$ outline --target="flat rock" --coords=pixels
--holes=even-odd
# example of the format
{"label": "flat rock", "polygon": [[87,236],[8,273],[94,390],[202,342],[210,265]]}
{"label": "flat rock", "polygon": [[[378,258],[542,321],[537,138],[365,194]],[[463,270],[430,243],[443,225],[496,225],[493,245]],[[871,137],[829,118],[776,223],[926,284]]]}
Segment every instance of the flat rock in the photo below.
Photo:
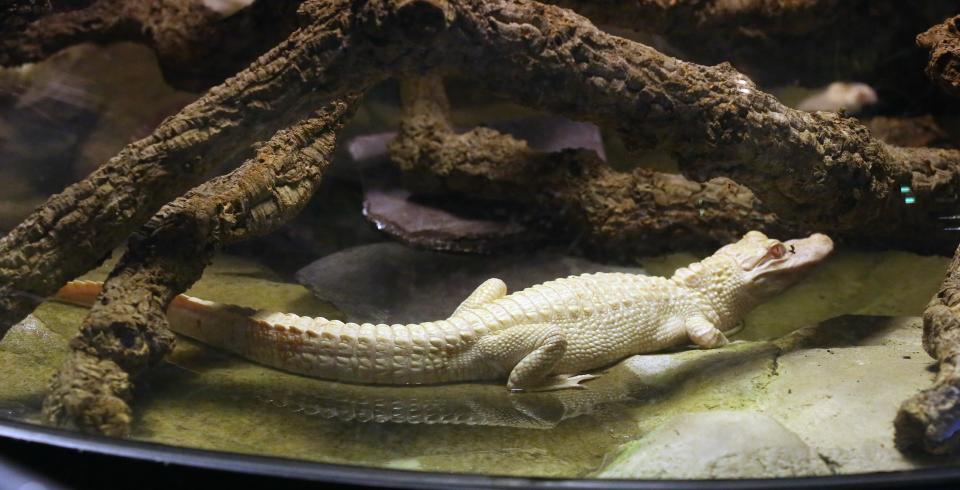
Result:
{"label": "flat rock", "polygon": [[296,278],[319,298],[333,303],[354,322],[385,322],[392,323],[419,322],[448,317],[460,303],[482,282],[492,277],[498,277],[506,282],[511,292],[548,280],[590,272],[613,271],[643,273],[643,269],[600,264],[581,258],[562,255],[558,253],[511,254],[488,257],[453,254],[418,250],[396,243],[378,243],[356,247],[324,257],[297,272]]}
{"label": "flat rock", "polygon": [[798,436],[769,416],[753,411],[712,411],[677,415],[640,440],[627,445],[621,454],[597,476],[609,478],[724,478],[805,476],[830,473],[829,468]]}
{"label": "flat rock", "polygon": [[869,119],[863,123],[874,137],[892,145],[908,147],[919,147],[928,146],[949,148],[954,146],[951,141],[949,134],[941,127],[933,116],[929,115],[910,117],[900,117],[878,116]]}

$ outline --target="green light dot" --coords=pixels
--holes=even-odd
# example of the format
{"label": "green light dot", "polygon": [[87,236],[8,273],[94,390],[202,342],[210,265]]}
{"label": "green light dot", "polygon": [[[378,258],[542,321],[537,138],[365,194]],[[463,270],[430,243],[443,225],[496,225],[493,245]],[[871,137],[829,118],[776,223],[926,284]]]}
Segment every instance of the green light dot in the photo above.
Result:
{"label": "green light dot", "polygon": [[910,192],[911,190],[912,189],[908,186],[901,186],[900,188],[900,192],[905,194]]}
{"label": "green light dot", "polygon": [[914,197],[906,197],[905,196],[904,201],[906,204],[913,204],[916,202],[916,198]]}

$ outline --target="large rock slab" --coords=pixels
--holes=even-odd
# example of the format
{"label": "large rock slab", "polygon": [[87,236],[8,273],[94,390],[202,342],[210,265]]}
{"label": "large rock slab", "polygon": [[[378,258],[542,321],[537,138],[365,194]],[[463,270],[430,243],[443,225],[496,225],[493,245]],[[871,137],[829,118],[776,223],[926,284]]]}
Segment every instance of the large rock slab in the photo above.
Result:
{"label": "large rock slab", "polygon": [[195,99],[197,95],[173,90],[163,81],[153,51],[144,45],[133,43],[114,43],[107,46],[81,44],[63,50],[40,62],[12,68],[0,68],[0,177],[4,185],[0,193],[0,229],[11,229],[30,213],[51,194],[80,179],[115,155],[127,144],[147,135],[164,119]]}
{"label": "large rock slab", "polygon": [[844,317],[836,320],[833,331],[804,329],[780,342],[786,350],[777,360],[776,375],[765,388],[764,396],[758,400],[758,407],[796,433],[839,473],[904,470],[916,467],[917,462],[905,457],[893,444],[893,420],[901,403],[921,388],[931,384],[933,375],[927,370],[932,361],[919,344],[922,333],[922,322],[916,318]]}

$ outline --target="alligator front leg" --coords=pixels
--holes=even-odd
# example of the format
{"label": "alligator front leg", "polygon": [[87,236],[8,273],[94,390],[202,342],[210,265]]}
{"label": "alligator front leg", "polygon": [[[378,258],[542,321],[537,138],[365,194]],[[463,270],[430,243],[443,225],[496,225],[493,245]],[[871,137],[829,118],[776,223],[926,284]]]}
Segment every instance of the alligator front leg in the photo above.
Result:
{"label": "alligator front leg", "polygon": [[512,391],[543,391],[565,389],[578,389],[584,387],[579,383],[596,377],[592,375],[550,375],[556,365],[562,358],[566,350],[567,342],[561,328],[551,324],[532,324],[510,327],[497,334],[483,339],[480,346],[485,356],[496,363],[508,367],[513,366],[508,379],[507,387]]}
{"label": "alligator front leg", "polygon": [[701,316],[694,316],[687,319],[684,324],[688,335],[692,342],[702,348],[709,349],[721,347],[729,343],[725,335],[708,320]]}

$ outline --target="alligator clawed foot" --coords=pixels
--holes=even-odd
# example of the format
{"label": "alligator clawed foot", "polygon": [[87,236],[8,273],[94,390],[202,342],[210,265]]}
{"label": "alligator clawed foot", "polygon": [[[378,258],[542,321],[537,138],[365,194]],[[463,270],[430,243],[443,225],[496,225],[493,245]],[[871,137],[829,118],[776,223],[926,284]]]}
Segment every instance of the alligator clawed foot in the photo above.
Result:
{"label": "alligator clawed foot", "polygon": [[522,392],[527,391],[532,392],[561,390],[566,389],[584,389],[587,387],[580,383],[599,377],[598,376],[589,374],[571,375],[562,374],[548,378],[544,384],[526,388],[511,388],[511,392]]}

